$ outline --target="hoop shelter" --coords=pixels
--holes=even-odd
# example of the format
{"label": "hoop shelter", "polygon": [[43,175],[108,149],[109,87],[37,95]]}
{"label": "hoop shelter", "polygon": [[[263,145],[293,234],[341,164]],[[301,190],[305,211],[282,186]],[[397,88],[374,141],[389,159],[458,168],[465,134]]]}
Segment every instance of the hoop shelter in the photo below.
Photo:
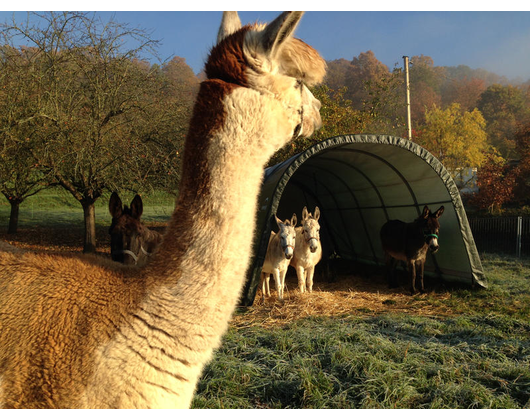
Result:
{"label": "hoop shelter", "polygon": [[252,305],[257,290],[271,230],[277,230],[274,218],[275,212],[282,221],[296,213],[299,221],[303,207],[307,206],[309,212],[313,213],[316,205],[320,210],[321,239],[324,259],[332,256],[361,263],[381,265],[385,264],[379,232],[385,222],[396,218],[410,223],[419,216],[426,204],[433,212],[443,204],[445,211],[440,219],[439,252],[428,256],[425,265],[425,276],[437,276],[442,280],[459,282],[486,287],[486,279],[458,189],[449,173],[435,157],[416,143],[402,138],[384,135],[345,135],[327,139],[281,163],[266,169],[258,206],[257,223],[254,246],[254,255],[248,274],[249,279],[244,289],[241,304]]}

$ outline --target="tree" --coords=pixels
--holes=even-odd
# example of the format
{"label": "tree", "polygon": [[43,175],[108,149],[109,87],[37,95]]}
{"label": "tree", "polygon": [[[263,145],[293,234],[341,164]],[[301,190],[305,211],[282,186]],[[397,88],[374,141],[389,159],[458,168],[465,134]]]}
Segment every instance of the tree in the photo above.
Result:
{"label": "tree", "polygon": [[[39,108],[34,112],[47,117],[40,126],[42,148],[39,153],[38,165],[52,173],[56,181],[79,201],[83,209],[85,224],[84,252],[95,252],[95,202],[106,189],[114,190],[120,187],[140,182],[155,165],[147,162],[151,158],[156,159],[162,148],[157,142],[161,139],[144,138],[154,131],[152,125],[158,102],[157,95],[160,89],[156,72],[146,63],[140,60],[140,54],[155,47],[156,43],[143,31],[110,21],[104,25],[88,13],[52,13],[33,14],[37,23],[4,25],[4,32],[11,42],[17,37],[26,40],[36,52],[32,69],[39,79],[39,88],[35,91]],[[125,48],[126,43],[135,47]]]}
{"label": "tree", "polygon": [[474,205],[481,209],[487,210],[491,214],[499,214],[504,204],[513,198],[515,184],[518,174],[518,170],[509,166],[504,158],[494,151],[488,154],[482,167],[477,174],[477,184],[479,188],[479,192],[470,199],[470,204]]}
{"label": "tree", "polygon": [[39,166],[35,157],[40,147],[40,122],[45,119],[39,112],[36,92],[39,87],[35,75],[32,70],[35,51],[23,48],[17,49],[4,45],[0,50],[0,146],[0,192],[6,197],[11,207],[8,229],[8,233],[13,234],[17,232],[18,226],[19,207],[26,198],[35,194],[47,187],[50,181],[49,172]]}
{"label": "tree", "polygon": [[443,68],[434,66],[433,58],[427,56],[421,55],[419,56],[413,56],[410,60],[410,73],[411,111],[411,117],[413,122],[413,126],[419,126],[423,124],[426,109],[431,108],[435,105],[441,107],[441,99],[440,88],[444,73]]}
{"label": "tree", "polygon": [[380,62],[372,51],[368,51],[353,58],[350,65],[347,69],[345,75],[345,84],[348,89],[344,98],[351,100],[353,107],[358,110],[362,110],[366,103],[370,101],[370,96],[367,87],[367,83],[378,84],[382,79],[390,77],[390,73],[387,66]]}
{"label": "tree", "polygon": [[460,104],[463,110],[467,111],[471,111],[476,107],[481,95],[484,91],[486,89],[484,80],[474,78],[469,80],[466,78],[458,80],[452,80],[445,88],[444,93],[442,96],[444,107],[455,102]]}
{"label": "tree", "polygon": [[425,124],[421,129],[421,135],[417,138],[417,142],[428,150],[442,162],[454,177],[458,176],[465,167],[480,167],[484,161],[485,153],[489,149],[485,127],[486,123],[480,112],[476,109],[470,112],[466,111],[462,112],[460,104],[454,103],[443,110],[435,105],[425,113]]}
{"label": "tree", "polygon": [[517,181],[517,184],[514,191],[514,195],[518,200],[520,204],[526,205],[530,204],[530,123],[528,123],[519,127],[514,136],[516,150],[520,158],[518,166],[519,170]]}
{"label": "tree", "polygon": [[487,131],[491,144],[506,158],[511,158],[515,157],[515,148],[514,135],[517,128],[517,124],[528,119],[530,115],[530,111],[525,101],[525,93],[522,89],[510,85],[504,86],[497,84],[490,86],[482,93],[477,105],[487,122]]}

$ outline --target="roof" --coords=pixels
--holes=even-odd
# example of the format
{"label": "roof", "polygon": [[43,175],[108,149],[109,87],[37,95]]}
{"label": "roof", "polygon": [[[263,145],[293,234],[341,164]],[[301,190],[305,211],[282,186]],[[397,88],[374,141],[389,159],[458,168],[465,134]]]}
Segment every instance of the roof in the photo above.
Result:
{"label": "roof", "polygon": [[425,274],[437,276],[446,281],[459,281],[486,287],[486,280],[457,186],[446,169],[432,154],[414,142],[398,137],[383,135],[344,135],[327,139],[281,163],[266,169],[261,192],[259,199],[253,259],[248,274],[249,279],[243,292],[242,301],[244,305],[252,305],[259,283],[261,270],[275,213],[283,220],[296,213],[299,219],[304,205],[311,213],[317,205],[321,212],[321,237],[324,257],[332,255],[362,263],[384,265],[384,256],[379,237],[380,228],[387,220],[398,219],[408,222],[418,217],[426,204],[433,211],[444,204],[445,210],[440,220],[440,249],[436,255],[430,254],[425,264]]}

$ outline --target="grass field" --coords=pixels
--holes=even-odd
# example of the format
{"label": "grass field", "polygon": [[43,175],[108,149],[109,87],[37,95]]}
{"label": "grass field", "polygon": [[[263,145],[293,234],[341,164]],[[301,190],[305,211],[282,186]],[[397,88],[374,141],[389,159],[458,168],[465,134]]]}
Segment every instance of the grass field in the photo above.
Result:
{"label": "grass field", "polygon": [[[258,307],[236,315],[221,348],[205,371],[193,403],[194,408],[504,408],[530,408],[530,263],[490,255],[483,258],[490,286],[487,290],[456,289],[435,292],[409,299],[409,305],[381,310],[365,308],[362,315],[356,313],[320,316],[315,314],[286,322],[275,322],[270,318],[279,303],[269,302],[270,308]],[[295,296],[290,304],[307,305],[319,298]],[[422,309],[427,307],[431,308],[426,315]]]}
{"label": "grass field", "polygon": [[[334,283],[317,282],[313,294],[300,295],[296,290],[296,280],[291,272],[287,279],[286,303],[280,305],[273,297],[264,302],[257,296],[254,306],[236,312],[221,347],[205,370],[192,406],[198,408],[530,408],[530,261],[495,255],[483,255],[482,259],[489,286],[487,290],[427,283],[428,294],[410,296],[404,283],[402,288],[389,290],[379,271],[342,270]],[[33,210],[27,203],[19,235],[5,235],[9,206],[0,205],[0,238],[25,248],[80,252],[83,224],[76,218],[81,212],[75,202],[69,206],[57,202],[33,204]],[[149,216],[148,205],[145,218],[151,227],[162,228],[173,208],[171,202],[161,205],[166,214]],[[98,226],[99,252],[108,253],[108,211]],[[61,216],[43,223],[42,216],[56,210]],[[108,200],[102,200],[96,213],[105,214]]]}

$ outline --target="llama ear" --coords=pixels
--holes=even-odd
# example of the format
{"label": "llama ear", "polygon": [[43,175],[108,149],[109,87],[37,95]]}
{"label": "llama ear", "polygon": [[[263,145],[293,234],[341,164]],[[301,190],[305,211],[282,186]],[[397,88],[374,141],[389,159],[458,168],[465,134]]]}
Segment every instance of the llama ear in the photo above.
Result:
{"label": "llama ear", "polygon": [[314,219],[318,221],[318,220],[320,217],[320,211],[317,205],[315,208],[314,217]]}
{"label": "llama ear", "polygon": [[143,203],[141,197],[137,194],[132,201],[130,206],[131,208],[131,214],[134,218],[139,220],[143,212]]}
{"label": "llama ear", "polygon": [[291,223],[293,227],[296,227],[297,221],[297,217],[295,213],[293,213],[293,215],[291,219]]}
{"label": "llama ear", "polygon": [[271,57],[275,57],[281,46],[292,34],[297,26],[304,12],[284,12],[269,24],[266,27],[262,33],[261,40],[260,40],[264,51]]}
{"label": "llama ear", "polygon": [[225,11],[222,18],[220,27],[218,32],[217,41],[218,45],[221,41],[241,28],[241,22],[237,12]]}
{"label": "llama ear", "polygon": [[123,211],[123,207],[122,202],[119,196],[115,191],[111,195],[109,203],[109,212],[113,218],[118,218],[122,215]]}

